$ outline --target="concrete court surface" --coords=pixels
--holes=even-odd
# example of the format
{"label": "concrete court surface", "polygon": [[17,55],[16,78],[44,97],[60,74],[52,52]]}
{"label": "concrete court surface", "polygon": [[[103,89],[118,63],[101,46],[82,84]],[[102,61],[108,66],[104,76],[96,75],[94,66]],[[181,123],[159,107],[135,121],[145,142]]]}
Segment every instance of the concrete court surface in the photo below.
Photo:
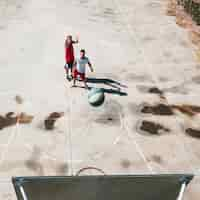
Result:
{"label": "concrete court surface", "polygon": [[[60,175],[68,175],[75,174],[80,168],[90,166],[97,167],[104,170],[108,174],[163,173],[178,173],[193,172],[198,174],[200,169],[200,141],[185,134],[184,127],[191,126],[198,127],[199,118],[197,114],[193,120],[180,113],[170,116],[145,115],[138,112],[143,103],[150,103],[154,104],[162,102],[158,95],[147,93],[148,88],[155,87],[165,91],[165,97],[168,104],[186,104],[199,105],[200,92],[199,85],[199,65],[195,62],[190,41],[185,30],[177,26],[174,18],[165,15],[166,0],[56,0],[0,0],[0,115],[11,111],[16,112],[24,112],[34,115],[34,119],[31,124],[11,126],[0,130],[0,193],[1,199],[16,199],[10,180],[11,176]],[[82,88],[71,88],[71,84],[64,78],[64,39],[67,34],[79,35],[80,43],[74,47],[77,55],[80,48],[85,48],[95,70],[94,74],[89,72],[87,77],[110,79],[113,85],[88,83],[93,87],[102,87],[108,90],[105,102],[101,107],[95,108],[89,105],[87,99],[88,91]],[[143,119],[160,123],[169,128],[170,132],[156,136],[141,133],[137,128]],[[56,128],[52,131],[46,131],[43,126],[44,119],[52,112],[62,112],[66,114],[56,122]],[[199,191],[200,179],[197,175],[187,190],[184,199],[198,200],[200,195]],[[23,104],[18,105],[14,99],[16,95],[20,95],[24,100]],[[118,83],[121,83],[121,91],[129,95],[119,95]]]}

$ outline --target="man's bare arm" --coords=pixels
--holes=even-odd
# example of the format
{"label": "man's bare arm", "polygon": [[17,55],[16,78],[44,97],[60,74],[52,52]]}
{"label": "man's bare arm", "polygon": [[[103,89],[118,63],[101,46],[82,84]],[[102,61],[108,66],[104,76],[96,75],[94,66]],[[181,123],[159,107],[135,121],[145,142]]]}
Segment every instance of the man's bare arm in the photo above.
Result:
{"label": "man's bare arm", "polygon": [[79,43],[79,40],[77,35],[76,40],[73,40],[72,43]]}
{"label": "man's bare arm", "polygon": [[91,72],[95,71],[94,70],[91,63],[89,62],[91,61],[88,61],[88,65],[90,68]]}

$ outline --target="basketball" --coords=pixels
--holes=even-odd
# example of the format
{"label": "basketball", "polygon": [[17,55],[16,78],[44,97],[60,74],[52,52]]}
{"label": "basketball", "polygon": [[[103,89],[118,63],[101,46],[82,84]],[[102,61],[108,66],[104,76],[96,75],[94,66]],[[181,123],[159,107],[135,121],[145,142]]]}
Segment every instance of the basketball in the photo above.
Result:
{"label": "basketball", "polygon": [[103,89],[99,88],[92,88],[89,92],[88,96],[88,100],[91,105],[94,106],[99,106],[103,104],[105,97]]}

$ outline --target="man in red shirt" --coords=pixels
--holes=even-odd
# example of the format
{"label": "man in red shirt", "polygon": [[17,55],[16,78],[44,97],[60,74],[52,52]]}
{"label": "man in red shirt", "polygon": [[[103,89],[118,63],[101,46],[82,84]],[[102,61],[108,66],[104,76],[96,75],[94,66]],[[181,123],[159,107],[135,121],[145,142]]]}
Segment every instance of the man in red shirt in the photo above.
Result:
{"label": "man in red shirt", "polygon": [[74,61],[74,51],[73,44],[78,43],[78,38],[74,41],[73,42],[72,37],[73,36],[69,35],[66,37],[65,44],[65,57],[66,63],[64,67],[66,71],[66,77],[69,81],[70,80],[69,73],[69,69],[71,72],[71,78],[72,76],[72,72]]}

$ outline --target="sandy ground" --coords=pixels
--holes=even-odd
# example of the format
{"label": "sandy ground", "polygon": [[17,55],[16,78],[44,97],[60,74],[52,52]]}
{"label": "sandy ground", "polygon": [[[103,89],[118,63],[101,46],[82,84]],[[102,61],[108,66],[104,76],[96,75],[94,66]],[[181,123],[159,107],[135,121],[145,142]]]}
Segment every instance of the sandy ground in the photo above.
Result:
{"label": "sandy ground", "polygon": [[[169,104],[188,104],[199,105],[200,89],[199,65],[195,61],[186,31],[175,24],[175,19],[165,15],[165,5],[166,1],[162,0],[66,0],[0,0],[0,7],[0,115],[9,112],[25,112],[34,116],[34,121],[30,124],[12,126],[0,130],[0,199],[16,199],[10,180],[11,176],[44,175],[68,175],[75,174],[80,168],[90,166],[101,168],[108,174],[163,173],[198,173],[200,169],[200,141],[185,134],[183,128],[198,127],[199,118],[198,114],[191,118],[179,112],[171,116],[164,116],[148,114],[141,114],[139,111],[143,103],[149,103],[156,104],[162,102]],[[71,88],[71,84],[65,80],[63,67],[64,63],[64,51],[63,44],[66,34],[80,35],[80,42],[75,48],[77,54],[80,48],[85,48],[94,66],[95,73],[88,72],[88,77],[109,79],[109,82],[99,84],[89,83],[91,87],[103,87],[107,90],[105,103],[101,107],[95,108],[89,105],[87,99],[88,92],[82,88]],[[148,120],[159,123],[171,130],[160,135],[152,135],[138,130],[142,120]],[[48,131],[44,129],[44,119],[52,112],[65,112],[64,116],[59,119],[54,130]],[[200,196],[199,192],[200,180],[197,176],[188,188],[184,199],[198,200]],[[147,93],[149,87],[157,87],[165,92],[165,100],[160,99],[159,95]],[[16,104],[15,95],[20,95],[24,100],[22,104]],[[121,87],[121,92],[127,93],[127,96],[121,95],[116,87]]]}

